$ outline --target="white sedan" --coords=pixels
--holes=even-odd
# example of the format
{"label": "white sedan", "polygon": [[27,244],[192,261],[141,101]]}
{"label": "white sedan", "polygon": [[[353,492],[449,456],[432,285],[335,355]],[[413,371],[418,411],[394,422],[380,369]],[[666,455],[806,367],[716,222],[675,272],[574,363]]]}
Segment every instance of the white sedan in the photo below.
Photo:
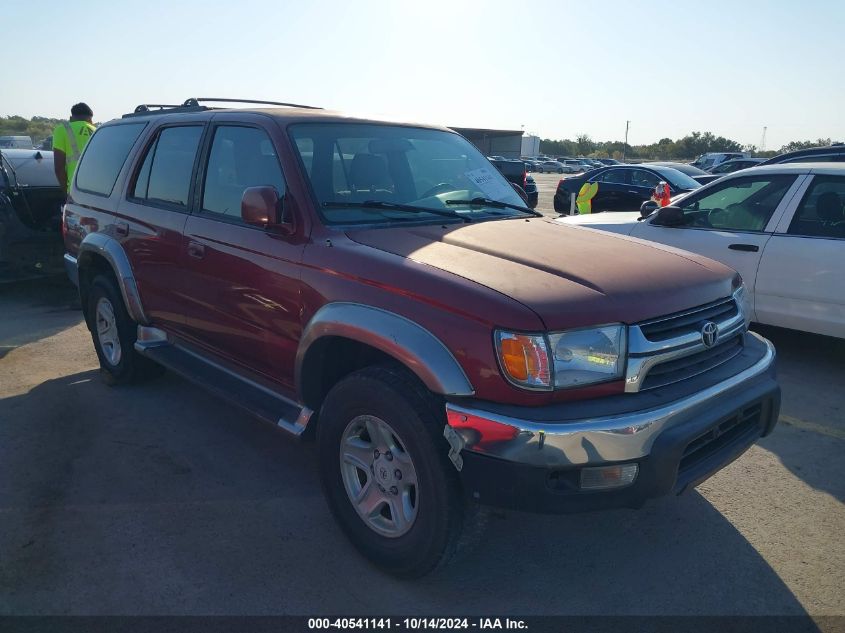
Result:
{"label": "white sedan", "polygon": [[672,201],[672,205],[643,218],[637,213],[604,213],[576,216],[562,216],[556,221],[619,233],[676,247],[704,255],[733,267],[742,275],[749,293],[753,320],[761,323],[845,338],[845,166],[832,163],[804,163],[757,167],[736,172]]}

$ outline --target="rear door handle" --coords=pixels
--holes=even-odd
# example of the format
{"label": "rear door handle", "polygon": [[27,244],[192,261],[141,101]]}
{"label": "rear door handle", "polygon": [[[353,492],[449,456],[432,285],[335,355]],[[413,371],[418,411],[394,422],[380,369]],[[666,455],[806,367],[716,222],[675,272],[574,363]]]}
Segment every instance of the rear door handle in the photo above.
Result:
{"label": "rear door handle", "polygon": [[204,258],[205,254],[205,247],[201,243],[193,241],[189,241],[187,248],[188,255],[194,258],[199,259]]}
{"label": "rear door handle", "polygon": [[759,252],[759,246],[751,244],[739,244],[733,244],[729,245],[729,249],[734,250],[748,252]]}
{"label": "rear door handle", "polygon": [[115,231],[116,235],[121,236],[127,236],[129,232],[129,227],[128,223],[124,222],[116,222],[115,225]]}

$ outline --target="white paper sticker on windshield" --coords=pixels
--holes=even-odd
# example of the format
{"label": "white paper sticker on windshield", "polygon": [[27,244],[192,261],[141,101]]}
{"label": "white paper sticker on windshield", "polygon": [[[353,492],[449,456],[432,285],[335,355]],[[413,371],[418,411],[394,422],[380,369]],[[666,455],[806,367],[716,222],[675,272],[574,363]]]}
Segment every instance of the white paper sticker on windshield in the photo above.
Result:
{"label": "white paper sticker on windshield", "polygon": [[482,191],[487,198],[503,201],[507,199],[509,194],[513,192],[512,188],[506,182],[503,177],[489,168],[482,167],[465,173],[465,176]]}

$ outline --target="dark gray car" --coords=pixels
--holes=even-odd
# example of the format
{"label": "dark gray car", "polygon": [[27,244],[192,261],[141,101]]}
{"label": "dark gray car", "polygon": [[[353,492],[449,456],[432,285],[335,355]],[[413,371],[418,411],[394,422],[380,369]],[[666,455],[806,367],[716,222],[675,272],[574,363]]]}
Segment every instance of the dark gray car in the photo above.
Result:
{"label": "dark gray car", "polygon": [[55,177],[52,152],[29,149],[1,149],[0,154],[0,282],[15,280],[48,274],[60,273],[63,269],[62,264],[63,246],[61,236],[61,208],[64,201],[64,193]]}

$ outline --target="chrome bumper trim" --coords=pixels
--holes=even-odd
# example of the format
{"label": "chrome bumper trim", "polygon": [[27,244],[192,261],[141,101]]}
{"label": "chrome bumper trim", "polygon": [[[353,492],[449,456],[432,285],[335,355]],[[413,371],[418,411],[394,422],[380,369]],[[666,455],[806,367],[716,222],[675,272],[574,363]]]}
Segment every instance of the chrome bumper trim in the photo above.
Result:
{"label": "chrome bumper trim", "polygon": [[64,265],[67,275],[77,288],[79,286],[78,271],[78,265],[77,258],[67,253],[66,252],[63,257]]}
{"label": "chrome bumper trim", "polygon": [[745,383],[769,371],[776,357],[775,349],[769,341],[750,332],[767,346],[763,356],[753,366],[726,380],[701,391],[666,405],[633,413],[571,421],[540,423],[503,416],[450,403],[446,405],[448,411],[460,415],[473,416],[515,429],[516,433],[512,440],[492,442],[482,447],[477,445],[482,435],[464,427],[455,429],[464,439],[464,449],[514,462],[546,467],[561,467],[638,459],[648,455],[657,436],[665,430],[711,408],[717,398],[742,389]]}

